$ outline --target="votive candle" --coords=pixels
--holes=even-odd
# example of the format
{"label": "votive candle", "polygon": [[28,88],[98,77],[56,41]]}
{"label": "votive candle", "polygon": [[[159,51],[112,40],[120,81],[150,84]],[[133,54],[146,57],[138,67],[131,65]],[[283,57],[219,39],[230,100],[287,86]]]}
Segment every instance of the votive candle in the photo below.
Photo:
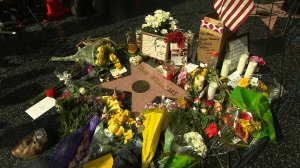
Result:
{"label": "votive candle", "polygon": [[237,70],[236,70],[239,75],[241,75],[242,74],[247,63],[248,59],[249,56],[246,54],[242,54],[239,61],[237,68]]}
{"label": "votive candle", "polygon": [[209,100],[213,100],[217,89],[218,88],[218,84],[215,82],[210,82],[209,85],[207,95],[207,99]]}
{"label": "votive candle", "polygon": [[254,72],[257,65],[257,62],[251,61],[250,61],[248,65],[245,73],[244,78],[249,78],[249,80],[252,76]]}
{"label": "votive candle", "polygon": [[228,76],[230,68],[231,62],[231,60],[227,59],[225,59],[222,66],[221,72],[221,76],[226,77]]}

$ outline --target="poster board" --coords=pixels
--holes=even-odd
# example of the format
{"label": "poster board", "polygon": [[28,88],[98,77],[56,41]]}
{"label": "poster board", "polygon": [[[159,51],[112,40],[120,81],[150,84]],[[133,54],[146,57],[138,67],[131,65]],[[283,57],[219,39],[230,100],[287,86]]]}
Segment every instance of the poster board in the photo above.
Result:
{"label": "poster board", "polygon": [[231,64],[230,71],[232,71],[236,69],[239,61],[242,54],[248,54],[249,52],[249,34],[247,33],[248,34],[243,34],[231,39],[228,41],[227,52],[225,58],[231,60]]}
{"label": "poster board", "polygon": [[169,46],[168,44],[164,42],[164,39],[165,37],[152,34],[144,32],[141,32],[141,42],[140,53],[142,56],[146,56],[159,60],[164,61],[168,58]]}

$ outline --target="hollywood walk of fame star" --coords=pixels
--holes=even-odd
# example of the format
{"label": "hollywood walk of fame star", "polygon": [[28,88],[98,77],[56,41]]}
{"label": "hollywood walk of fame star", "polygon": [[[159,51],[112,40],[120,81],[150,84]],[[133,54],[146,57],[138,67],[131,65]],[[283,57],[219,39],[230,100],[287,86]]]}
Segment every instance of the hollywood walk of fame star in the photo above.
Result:
{"label": "hollywood walk of fame star", "polygon": [[[269,27],[270,30],[274,30],[273,29],[278,17],[288,17],[288,13],[286,11],[282,10],[282,5],[284,1],[277,1],[276,3],[275,1],[272,7],[272,3],[264,4],[259,4],[255,3],[255,7],[252,13],[252,15],[255,15],[259,17],[263,22],[265,24]],[[272,14],[270,17],[271,12],[272,10]]]}
{"label": "hollywood walk of fame star", "polygon": [[170,80],[166,80],[158,70],[145,63],[141,63],[141,64],[131,67],[131,75],[111,81],[107,82],[101,84],[101,87],[105,88],[114,89],[125,91],[132,92],[132,109],[131,111],[135,112],[139,112],[143,111],[146,104],[153,101],[157,96],[161,96],[163,95],[170,98],[184,98],[188,94],[181,88]]}

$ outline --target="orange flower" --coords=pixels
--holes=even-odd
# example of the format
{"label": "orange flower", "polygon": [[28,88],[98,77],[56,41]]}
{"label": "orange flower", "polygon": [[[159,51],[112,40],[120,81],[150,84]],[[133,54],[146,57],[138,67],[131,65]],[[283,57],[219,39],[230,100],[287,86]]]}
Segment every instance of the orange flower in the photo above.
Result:
{"label": "orange flower", "polygon": [[249,84],[249,78],[241,78],[239,81],[239,86],[242,87],[247,87]]}
{"label": "orange flower", "polygon": [[201,73],[202,76],[206,76],[207,72],[207,68],[204,68]]}

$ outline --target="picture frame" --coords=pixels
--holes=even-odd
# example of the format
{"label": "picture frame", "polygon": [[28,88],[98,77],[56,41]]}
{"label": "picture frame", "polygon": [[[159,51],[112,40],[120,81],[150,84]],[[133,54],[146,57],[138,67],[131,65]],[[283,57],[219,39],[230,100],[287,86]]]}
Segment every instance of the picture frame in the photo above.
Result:
{"label": "picture frame", "polygon": [[225,59],[227,59],[231,60],[231,64],[230,71],[232,71],[237,68],[238,63],[242,54],[249,54],[249,33],[245,33],[235,37],[228,40],[227,45],[227,49],[225,57]]}
{"label": "picture frame", "polygon": [[165,37],[149,33],[145,32],[141,32],[141,38],[140,53],[142,56],[146,56],[162,61],[164,61],[168,59],[169,49],[169,44],[165,43],[164,41]]}

